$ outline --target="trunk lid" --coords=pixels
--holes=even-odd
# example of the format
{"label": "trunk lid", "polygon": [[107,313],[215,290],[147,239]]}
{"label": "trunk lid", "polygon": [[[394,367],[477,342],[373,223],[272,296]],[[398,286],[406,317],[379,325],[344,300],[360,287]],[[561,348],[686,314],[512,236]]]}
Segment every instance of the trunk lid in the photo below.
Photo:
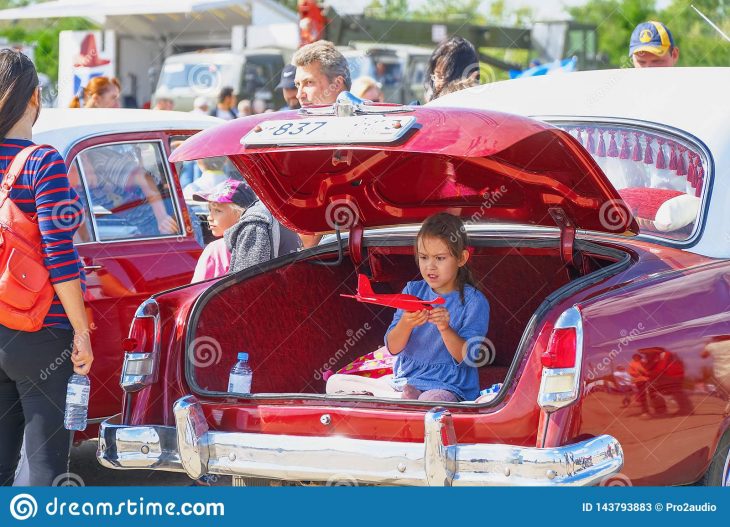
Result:
{"label": "trunk lid", "polygon": [[285,226],[299,232],[319,233],[358,225],[366,228],[422,222],[428,215],[445,210],[472,222],[501,222],[554,227],[556,211],[566,217],[576,229],[631,235],[638,233],[638,225],[599,166],[569,133],[533,119],[491,111],[448,108],[404,108],[402,112],[381,115],[331,116],[305,115],[293,112],[281,112],[238,119],[200,133],[184,142],[171,157],[173,162],[227,155],[244,175],[255,192]]}

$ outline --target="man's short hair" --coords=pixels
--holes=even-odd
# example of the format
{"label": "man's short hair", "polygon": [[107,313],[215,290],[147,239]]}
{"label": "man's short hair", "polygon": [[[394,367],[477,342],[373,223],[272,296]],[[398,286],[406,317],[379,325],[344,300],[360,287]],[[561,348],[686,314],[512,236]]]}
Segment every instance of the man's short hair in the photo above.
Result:
{"label": "man's short hair", "polygon": [[342,76],[344,80],[344,86],[346,90],[350,90],[351,86],[351,76],[348,64],[346,58],[337,50],[332,42],[320,40],[304,46],[297,50],[292,59],[292,65],[299,67],[305,67],[316,62],[320,63],[321,70],[326,76],[330,82],[334,82],[337,76]]}
{"label": "man's short hair", "polygon": [[221,89],[219,93],[218,101],[221,103],[225,101],[225,99],[233,95],[234,94],[234,90],[231,86],[226,86]]}

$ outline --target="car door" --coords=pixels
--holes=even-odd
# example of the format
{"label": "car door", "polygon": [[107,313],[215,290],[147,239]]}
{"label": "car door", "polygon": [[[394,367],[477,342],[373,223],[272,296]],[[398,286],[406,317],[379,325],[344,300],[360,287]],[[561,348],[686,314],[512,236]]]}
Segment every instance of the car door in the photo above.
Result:
{"label": "car door", "polygon": [[85,218],[76,235],[76,242],[86,275],[86,303],[90,321],[93,325],[91,337],[95,360],[91,373],[91,398],[89,418],[95,420],[115,413],[120,406],[122,393],[118,385],[123,357],[121,342],[127,335],[135,311],[141,302],[155,293],[189,283],[201,249],[193,234],[188,213],[179,205],[183,202],[175,168],[167,160],[169,153],[169,141],[166,134],[147,134],[119,135],[93,139],[77,145],[69,155],[69,178],[84,202]]}

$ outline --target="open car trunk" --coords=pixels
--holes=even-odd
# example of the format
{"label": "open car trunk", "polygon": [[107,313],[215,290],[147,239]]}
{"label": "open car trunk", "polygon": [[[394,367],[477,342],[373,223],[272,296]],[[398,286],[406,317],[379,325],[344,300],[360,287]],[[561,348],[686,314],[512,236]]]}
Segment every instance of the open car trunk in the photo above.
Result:
{"label": "open car trunk", "polygon": [[[339,296],[353,293],[357,285],[357,269],[346,256],[338,266],[318,266],[311,260],[293,262],[236,282],[231,280],[209,290],[199,301],[192,315],[186,369],[189,382],[195,393],[209,397],[231,397],[227,392],[228,374],[238,352],[248,351],[253,372],[252,394],[255,398],[318,399],[324,397],[327,377],[383,345],[385,333],[393,317],[394,309],[360,302]],[[571,274],[561,258],[556,237],[538,242],[501,238],[483,246],[477,242],[470,260],[472,272],[490,304],[490,322],[487,336],[493,344],[494,359],[479,368],[480,389],[505,381],[509,369],[518,354],[519,344],[530,320],[547,297],[571,282]],[[401,239],[400,244],[376,245],[366,244],[367,258],[363,268],[372,275],[373,290],[382,293],[400,292],[407,281],[420,279],[411,241]],[[619,251],[590,254],[583,250],[588,275],[623,259]],[[198,355],[195,343],[202,343],[201,350],[212,343],[220,350],[220,360],[212,361]],[[385,406],[394,400],[378,399]],[[329,400],[338,398],[328,394]]]}

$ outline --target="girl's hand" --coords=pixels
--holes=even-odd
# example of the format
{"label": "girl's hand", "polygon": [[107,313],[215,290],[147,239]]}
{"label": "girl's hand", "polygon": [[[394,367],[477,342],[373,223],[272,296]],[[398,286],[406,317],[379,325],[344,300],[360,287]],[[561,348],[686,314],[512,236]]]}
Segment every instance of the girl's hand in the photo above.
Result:
{"label": "girl's hand", "polygon": [[71,356],[71,359],[74,366],[74,372],[81,375],[87,375],[91,369],[91,365],[94,359],[90,341],[90,335],[88,331],[85,331],[74,336],[74,350]]}
{"label": "girl's hand", "polygon": [[411,329],[424,324],[428,321],[429,316],[427,310],[422,310],[414,312],[404,312],[401,319],[407,326],[411,328]]}
{"label": "girl's hand", "polygon": [[428,316],[428,321],[436,325],[436,326],[440,333],[445,331],[449,328],[450,318],[449,314],[448,309],[442,307],[438,307],[431,310]]}

